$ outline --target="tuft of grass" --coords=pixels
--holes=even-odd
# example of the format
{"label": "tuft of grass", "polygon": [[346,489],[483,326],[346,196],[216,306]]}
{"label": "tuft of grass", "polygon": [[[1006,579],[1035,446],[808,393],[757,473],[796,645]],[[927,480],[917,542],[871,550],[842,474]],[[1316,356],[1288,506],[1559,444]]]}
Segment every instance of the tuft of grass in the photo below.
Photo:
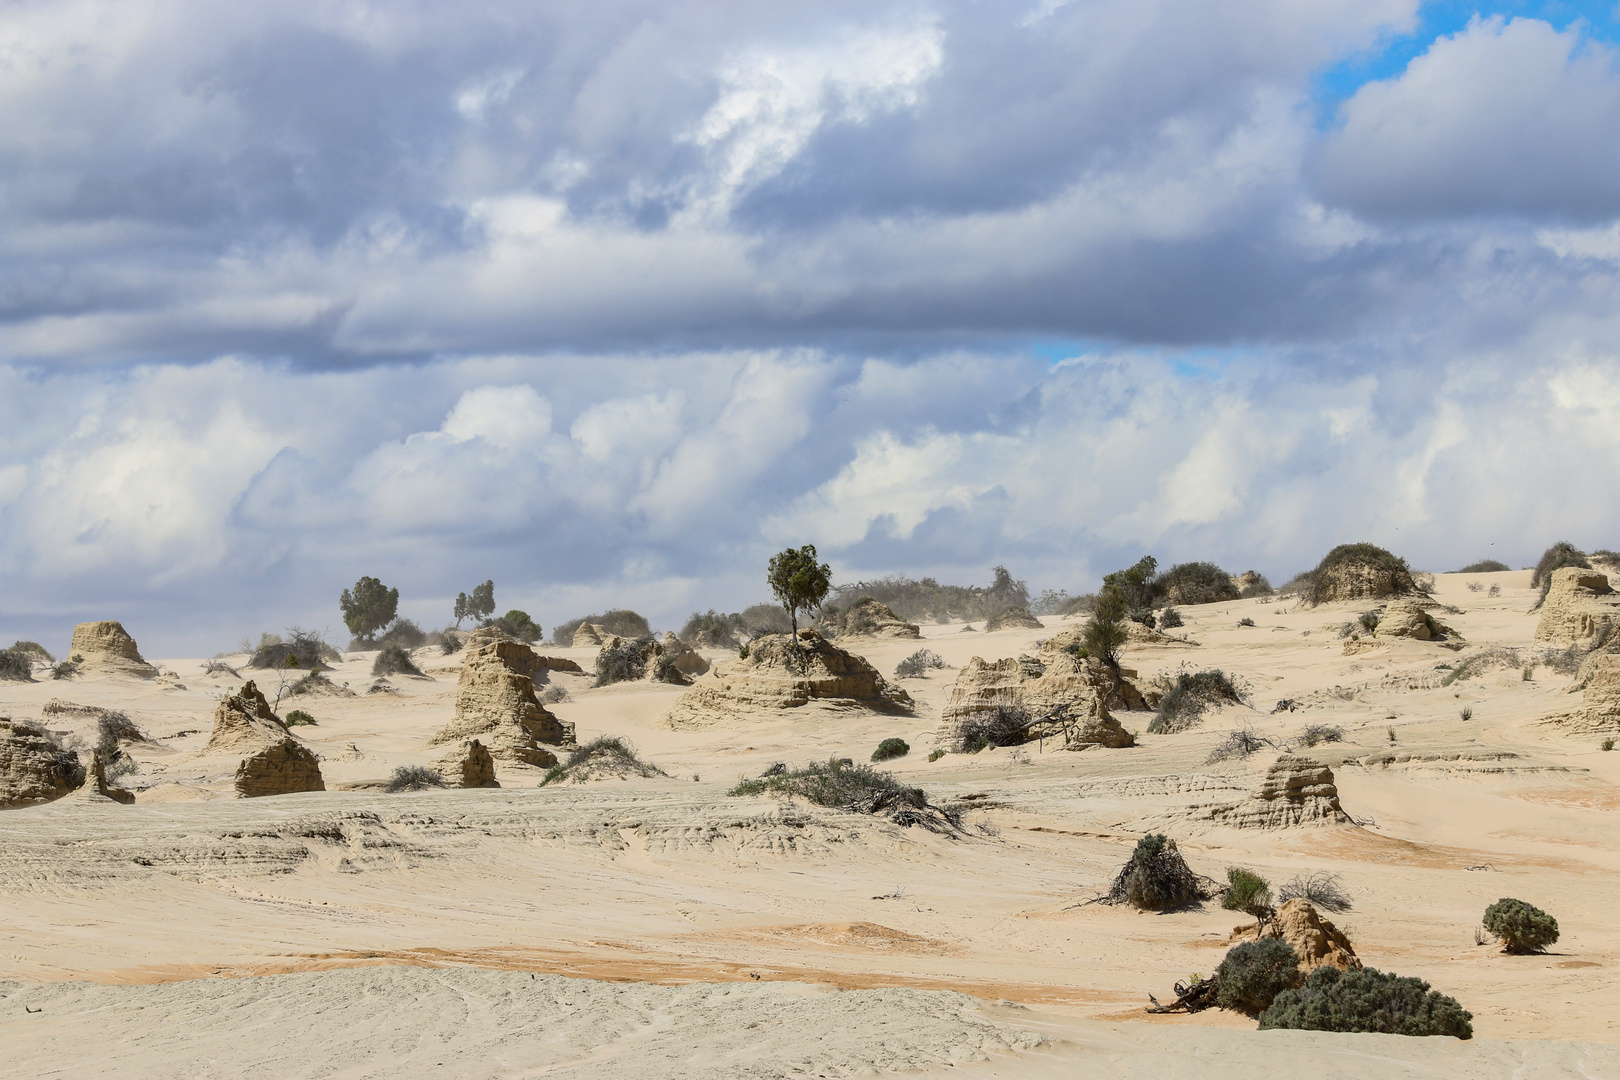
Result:
{"label": "tuft of grass", "polygon": [[1473,711],[1471,707],[1465,706],[1460,711],[1460,719],[1464,722],[1472,721]]}
{"label": "tuft of grass", "polygon": [[942,657],[932,650],[924,648],[916,651],[898,664],[894,674],[898,678],[909,678],[924,677],[929,670],[943,669],[946,665]]}
{"label": "tuft of grass", "polygon": [[[946,755],[947,751],[942,748],[935,748],[928,756],[927,761],[933,762],[938,760]],[[1612,749],[1613,739],[1607,740],[1611,745],[1604,748],[1606,749]]]}
{"label": "tuft of grass", "polygon": [[1343,741],[1344,735],[1342,728],[1335,725],[1312,724],[1305,727],[1300,733],[1300,741],[1307,747],[1313,747],[1321,743],[1339,742]]}
{"label": "tuft of grass", "polygon": [[876,770],[865,764],[858,765],[846,758],[824,762],[811,761],[801,768],[741,781],[727,793],[731,796],[770,794],[801,797],[817,805],[882,816],[904,826],[919,825],[937,832],[955,831],[960,825],[956,816],[930,804],[923,790],[900,782],[890,773]]}
{"label": "tuft of grass", "polygon": [[910,746],[901,738],[887,738],[882,741],[872,754],[870,760],[874,762],[886,761],[905,756],[909,754]]}
{"label": "tuft of grass", "polygon": [[384,677],[398,674],[419,676],[423,674],[413,662],[406,648],[398,644],[388,644],[379,652],[372,666],[371,674],[375,677]]}
{"label": "tuft of grass", "polygon": [[1353,903],[1341,887],[1338,875],[1322,872],[1315,872],[1304,875],[1296,875],[1278,889],[1277,898],[1280,903],[1293,899],[1305,899],[1318,908],[1338,913],[1349,910]]}
{"label": "tuft of grass", "polygon": [[1603,751],[1613,751],[1617,740],[1613,737],[1607,737],[1601,741],[1600,748]]}
{"label": "tuft of grass", "polygon": [[639,777],[663,777],[669,774],[640,758],[632,744],[617,736],[601,736],[575,748],[566,760],[548,769],[538,786],[542,786],[565,781],[582,782],[595,776]]}
{"label": "tuft of grass", "polygon": [[1156,734],[1169,734],[1191,729],[1198,725],[1205,710],[1211,707],[1231,703],[1242,703],[1243,696],[1225,672],[1218,668],[1197,672],[1181,671],[1172,682],[1167,680],[1157,713],[1147,730]]}
{"label": "tuft of grass", "polygon": [[317,722],[309,712],[299,709],[295,709],[288,712],[283,721],[284,725],[288,727],[299,726],[315,726]]}
{"label": "tuft of grass", "polygon": [[384,790],[391,793],[424,790],[430,788],[441,788],[445,786],[441,774],[435,768],[420,766],[400,766],[394,770]]}

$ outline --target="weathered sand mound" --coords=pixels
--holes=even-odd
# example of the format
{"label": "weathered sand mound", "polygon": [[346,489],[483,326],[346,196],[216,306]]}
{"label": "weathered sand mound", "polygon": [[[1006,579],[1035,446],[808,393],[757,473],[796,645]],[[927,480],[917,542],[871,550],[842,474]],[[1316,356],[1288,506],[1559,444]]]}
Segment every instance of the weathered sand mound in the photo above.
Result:
{"label": "weathered sand mound", "polygon": [[689,678],[699,677],[707,673],[711,666],[707,660],[691,646],[677,638],[673,632],[666,632],[661,643],[662,655],[668,658],[673,667]]}
{"label": "weathered sand mound", "polygon": [[[1097,658],[1087,657],[1080,662],[1084,669],[1086,679],[1103,693],[1104,704],[1113,709],[1142,710],[1156,707],[1157,691],[1144,689],[1133,681],[1137,674],[1136,669],[1122,668],[1117,675]],[[1043,664],[1052,665],[1063,655],[1075,660],[1083,649],[1084,631],[1080,628],[1071,628],[1038,643],[1036,649],[1038,658]],[[1167,643],[1186,644],[1165,638]],[[1141,624],[1128,623],[1134,627]]]}
{"label": "weathered sand mound", "polygon": [[613,636],[600,624],[583,623],[575,630],[571,644],[574,648],[595,647],[602,646],[607,638]]}
{"label": "weathered sand mound", "polygon": [[1115,682],[1100,662],[1078,659],[1060,651],[1043,661],[1031,657],[1005,658],[990,663],[976,656],[959,671],[942,714],[937,741],[942,746],[960,745],[965,728],[1000,710],[1018,710],[1029,722],[1061,709],[1062,720],[1052,723],[1048,734],[1061,734],[1068,749],[1084,749],[1090,746],[1130,747],[1136,740],[1109,712],[1104,702]]}
{"label": "weathered sand mound", "polygon": [[1420,594],[1410,571],[1402,560],[1371,544],[1348,544],[1337,547],[1326,556],[1316,569],[1310,572],[1304,600],[1310,605]]}
{"label": "weathered sand mound", "polygon": [[512,640],[493,642],[467,651],[459,679],[454,719],[430,741],[430,746],[479,737],[495,758],[544,767],[556,764],[556,757],[539,744],[560,745],[572,740],[572,733],[538,702],[530,674],[537,666],[537,657],[528,646]]}
{"label": "weathered sand mound", "polygon": [[634,639],[611,635],[604,641],[595,663],[598,686],[627,682],[647,681],[690,686],[694,676],[706,673],[709,668],[708,662],[686,643],[667,633],[663,642],[647,637]]}
{"label": "weathered sand mound", "polygon": [[920,625],[904,622],[888,606],[873,598],[867,597],[856,602],[842,616],[835,628],[839,635],[851,637],[870,637],[900,639],[920,639]]}
{"label": "weathered sand mound", "polygon": [[1404,637],[1422,641],[1461,640],[1461,636],[1455,630],[1432,617],[1421,602],[1404,598],[1391,601],[1385,608],[1379,619],[1376,632],[1379,637]]}
{"label": "weathered sand mound", "polygon": [[72,634],[69,656],[77,661],[80,675],[95,675],[118,676],[148,679],[158,676],[158,669],[142,659],[134,640],[117,621],[102,621],[78,624]]}
{"label": "weathered sand mound", "polygon": [[245,682],[237,694],[226,697],[216,706],[212,733],[206,749],[210,751],[230,751],[245,748],[262,748],[279,743],[289,737],[289,731],[272,712],[267,700],[252,680]]}
{"label": "weathered sand mound", "polygon": [[13,808],[49,802],[73,792],[78,780],[79,760],[76,753],[62,749],[45,731],[23,721],[0,717],[0,808]]}
{"label": "weathered sand mound", "polygon": [[715,715],[749,708],[790,709],[815,701],[885,710],[910,711],[914,703],[903,689],[889,685],[879,672],[863,658],[835,646],[813,629],[801,629],[798,634],[798,655],[794,653],[789,634],[770,635],[753,642],[748,655],[718,672],[720,687],[697,687],[683,695],[665,719],[674,727],[703,726]]}
{"label": "weathered sand mound", "polygon": [[513,649],[507,659],[507,664],[515,671],[531,678],[532,682],[541,683],[547,681],[547,674],[552,671],[576,674],[583,674],[583,670],[577,662],[571,659],[546,655],[535,652],[530,644],[520,642],[497,627],[491,626],[479,628],[463,635],[463,648],[469,653],[483,646],[503,641],[520,644],[530,650],[526,655]]}
{"label": "weathered sand mound", "polygon": [[278,743],[260,750],[241,761],[236,772],[234,784],[236,794],[240,799],[312,791],[324,791],[325,787],[317,759],[314,754],[289,736]]}
{"label": "weathered sand mound", "polygon": [[496,778],[494,762],[489,750],[477,739],[468,739],[453,745],[448,752],[441,756],[434,764],[446,786],[461,788],[495,788],[500,786]]}
{"label": "weathered sand mound", "polygon": [[1608,577],[1600,572],[1572,567],[1554,570],[1547,596],[1543,602],[1534,640],[1537,644],[1558,647],[1581,643],[1608,632],[1620,622],[1620,595],[1611,588]]}
{"label": "weathered sand mound", "polygon": [[1008,629],[1043,629],[1044,625],[1026,609],[1014,607],[1005,609],[993,615],[986,621],[985,630],[991,632]]}
{"label": "weathered sand mound", "polygon": [[1581,707],[1546,717],[1542,722],[1566,729],[1573,734],[1597,734],[1620,733],[1620,654],[1604,654],[1599,657],[1583,692]]}
{"label": "weathered sand mound", "polygon": [[92,751],[90,762],[85,771],[85,782],[74,794],[75,799],[94,802],[109,802],[123,804],[132,804],[135,800],[135,796],[132,792],[110,785],[106,779],[104,759],[99,751]]}
{"label": "weathered sand mound", "polygon": [[1300,960],[1300,969],[1305,972],[1324,965],[1332,966],[1346,971],[1362,969],[1363,965],[1348,938],[1331,922],[1323,917],[1307,899],[1295,898],[1285,902],[1257,933],[1253,923],[1235,928],[1231,941],[1280,938],[1290,945]]}
{"label": "weathered sand mound", "polygon": [[1248,798],[1238,803],[1208,809],[1207,815],[1218,824],[1239,828],[1263,828],[1270,829],[1306,826],[1352,824],[1351,819],[1341,808],[1332,770],[1316,760],[1284,753],[1271,767],[1260,789]]}

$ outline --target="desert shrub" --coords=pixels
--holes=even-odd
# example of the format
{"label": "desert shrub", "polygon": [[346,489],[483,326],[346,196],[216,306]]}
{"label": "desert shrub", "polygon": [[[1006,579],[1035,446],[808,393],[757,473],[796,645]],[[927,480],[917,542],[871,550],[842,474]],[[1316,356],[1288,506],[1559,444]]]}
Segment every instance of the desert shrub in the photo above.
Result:
{"label": "desert shrub", "polygon": [[1239,588],[1233,583],[1230,575],[1213,562],[1188,562],[1174,565],[1155,579],[1151,587],[1155,593],[1182,604],[1200,604],[1239,599]]}
{"label": "desert shrub", "polygon": [[677,659],[673,654],[659,655],[654,663],[652,676],[655,681],[679,685],[690,685],[691,681],[678,667]]}
{"label": "desert shrub", "polygon": [[896,678],[923,677],[930,669],[941,669],[946,666],[942,657],[932,650],[924,648],[916,651],[898,664],[895,670]]}
{"label": "desert shrub", "polygon": [[910,746],[901,738],[887,738],[882,741],[874,751],[870,760],[876,762],[894,759],[909,754]]}
{"label": "desert shrub", "polygon": [[394,646],[407,650],[418,648],[427,643],[427,635],[413,620],[401,618],[396,620],[378,640],[378,644],[385,647]]}
{"label": "desert shrub", "polygon": [[1180,613],[1174,607],[1168,607],[1158,614],[1157,621],[1160,629],[1172,629],[1184,626],[1184,622]]}
{"label": "desert shrub", "polygon": [[532,619],[526,612],[516,609],[512,609],[492,621],[491,625],[511,637],[523,642],[531,643],[541,640],[543,635],[541,626]]}
{"label": "desert shrub", "polygon": [[1266,938],[1253,942],[1243,942],[1230,949],[1216,970],[1217,1000],[1220,1006],[1252,1016],[1258,1016],[1270,1006],[1280,994],[1300,985],[1299,958],[1292,947],[1280,938]]}
{"label": "desert shrub", "polygon": [[228,664],[220,660],[207,660],[203,667],[204,674],[226,676],[237,679],[241,677],[239,672]]}
{"label": "desert shrub", "polygon": [[1030,718],[1026,710],[1018,706],[1004,705],[980,711],[960,723],[957,730],[957,739],[952,749],[959,753],[976,753],[988,747],[1018,746],[1027,741],[1027,725]]}
{"label": "desert shrub", "polygon": [[116,751],[120,742],[143,742],[148,740],[129,716],[121,711],[96,708],[95,712],[97,720],[98,749],[102,750],[109,756]]}
{"label": "desert shrub", "polygon": [[1492,646],[1477,651],[1462,659],[1442,680],[1442,686],[1449,686],[1458,681],[1478,677],[1495,668],[1505,667],[1518,668],[1522,666],[1520,653],[1516,649],[1500,646]]}
{"label": "desert shrub", "polygon": [[1163,834],[1148,834],[1138,841],[1130,858],[1117,875],[1102,902],[1112,904],[1127,903],[1141,910],[1163,911],[1188,906],[1213,895],[1212,884],[1191,872],[1174,841]]}
{"label": "desert shrub", "polygon": [[1518,954],[1540,952],[1560,938],[1556,919],[1538,908],[1517,899],[1503,898],[1488,907],[1485,912],[1483,924],[1488,931],[1503,941],[1505,951]]}
{"label": "desert shrub", "polygon": [[1616,740],[1614,737],[1607,737],[1602,740],[1600,744],[1600,749],[1606,752],[1615,750]]}
{"label": "desert shrub", "polygon": [[1531,582],[1531,587],[1539,589],[1537,605],[1545,600],[1555,570],[1567,567],[1591,569],[1591,565],[1584,553],[1566,541],[1558,541],[1544,552],[1533,571]]}
{"label": "desert shrub", "polygon": [[602,626],[607,633],[629,639],[649,637],[651,632],[647,619],[629,609],[614,609],[599,615],[593,614],[567,621],[555,627],[553,633],[553,643],[562,646],[571,646],[574,634],[586,622]]}
{"label": "desert shrub", "polygon": [[0,651],[0,680],[29,682],[33,682],[33,657],[25,652],[13,648]]}
{"label": "desert shrub", "polygon": [[[327,669],[327,661],[340,661],[341,655],[314,632],[294,627],[288,630],[286,638],[270,634],[263,635],[247,664],[248,668],[265,669],[292,667],[315,671]],[[296,663],[288,664],[289,657]]]}
{"label": "desert shrub", "polygon": [[1245,729],[1231,731],[1224,739],[1213,748],[1205,760],[1205,764],[1212,764],[1233,758],[1245,758],[1268,744],[1268,740],[1263,739]]}
{"label": "desert shrub", "polygon": [[1199,724],[1203,712],[1209,707],[1230,703],[1242,703],[1243,696],[1224,672],[1217,668],[1200,672],[1181,672],[1165,686],[1156,715],[1147,728],[1150,733],[1169,734],[1191,729]]}
{"label": "desert shrub", "polygon": [[1344,972],[1328,964],[1315,968],[1298,988],[1281,991],[1259,1018],[1259,1029],[1291,1029],[1394,1034],[1412,1036],[1450,1035],[1462,1039],[1472,1038],[1471,1014],[1452,998],[1432,990],[1426,981],[1368,969]]}
{"label": "desert shrub", "polygon": [[1239,867],[1229,867],[1227,873],[1228,885],[1222,901],[1223,908],[1242,912],[1260,919],[1272,912],[1270,884],[1264,878],[1247,869]]}
{"label": "desert shrub", "polygon": [[[942,748],[935,748],[928,756],[927,761],[933,762],[938,760],[946,755],[947,751]],[[1607,741],[1612,744],[1604,749],[1612,749],[1613,739]]]}
{"label": "desert shrub", "polygon": [[316,726],[316,720],[309,712],[299,709],[289,710],[283,720],[284,725],[288,727],[297,726]]}
{"label": "desert shrub", "polygon": [[1254,627],[1256,624],[1252,617],[1247,617],[1247,616],[1240,619],[1237,624],[1241,627]]}
{"label": "desert shrub", "polygon": [[620,682],[645,679],[652,640],[650,636],[631,640],[625,640],[612,647],[604,646],[596,660],[596,686],[601,687]]}
{"label": "desert shrub", "polygon": [[380,651],[374,661],[371,672],[374,677],[381,677],[399,674],[421,676],[423,672],[412,662],[409,652],[399,645],[388,645]]}
{"label": "desert shrub", "polygon": [[1335,725],[1313,724],[1302,729],[1299,736],[1301,742],[1307,747],[1314,747],[1320,743],[1343,742],[1344,734],[1342,728]]}
{"label": "desert shrub", "polygon": [[1403,578],[1410,582],[1410,567],[1405,560],[1376,545],[1364,542],[1340,545],[1332,549],[1315,568],[1296,579],[1302,599],[1313,605],[1323,602],[1329,576],[1327,572],[1341,565],[1352,563],[1364,564],[1375,569],[1392,573],[1398,582]]}
{"label": "desert shrub", "polygon": [[445,786],[441,774],[435,768],[420,766],[401,766],[394,769],[384,789],[388,792],[415,791]]}
{"label": "desert shrub", "polygon": [[1487,591],[1487,596],[1493,598],[1499,597],[1501,593],[1500,585],[1496,584],[1492,584]]}
{"label": "desert shrub", "polygon": [[19,640],[14,643],[9,651],[27,656],[40,663],[55,664],[55,658],[42,646],[36,642],[24,640]]}
{"label": "desert shrub", "polygon": [[1454,572],[1461,574],[1502,572],[1512,569],[1507,565],[1491,558],[1470,564]]}
{"label": "desert shrub", "polygon": [[337,688],[324,673],[319,671],[312,671],[285,689],[285,695],[289,697],[316,694],[344,694],[348,692]]}
{"label": "desert shrub", "polygon": [[1370,611],[1361,613],[1357,619],[1357,624],[1364,630],[1370,633],[1376,632],[1378,626],[1380,622],[1380,618],[1377,612]]}
{"label": "desert shrub", "polygon": [[934,831],[951,831],[958,827],[957,815],[934,806],[928,802],[924,791],[896,780],[892,774],[854,763],[848,758],[835,758],[825,762],[809,762],[802,769],[784,771],[741,782],[727,793],[731,796],[775,794],[801,797],[818,805],[883,816],[903,826],[920,825]]}
{"label": "desert shrub", "polygon": [[554,704],[571,700],[569,692],[560,685],[553,684],[548,686],[539,695],[539,701],[543,704]]}
{"label": "desert shrub", "polygon": [[1315,872],[1304,875],[1296,875],[1278,889],[1277,898],[1281,903],[1293,899],[1304,899],[1320,909],[1336,912],[1348,911],[1352,906],[1350,898],[1342,889],[1338,875],[1322,872]]}
{"label": "desert shrub", "polygon": [[693,612],[676,636],[688,644],[720,648],[733,648],[738,646],[740,641],[751,636],[742,615],[738,613],[724,614],[711,608],[706,612]]}
{"label": "desert shrub", "polygon": [[78,674],[80,661],[73,659],[69,659],[56,664],[51,670],[52,679],[59,680],[71,678]]}
{"label": "desert shrub", "polygon": [[388,588],[374,577],[362,576],[351,589],[343,589],[339,599],[340,608],[346,625],[359,641],[368,646],[373,642],[376,634],[393,621],[397,612],[399,593],[397,588]]}
{"label": "desert shrub", "polygon": [[1253,579],[1242,586],[1239,592],[1240,598],[1247,599],[1272,595],[1275,591],[1265,576],[1255,572]]}
{"label": "desert shrub", "polygon": [[568,781],[581,782],[593,776],[611,775],[618,776],[664,777],[668,775],[661,769],[641,759],[632,744],[617,736],[600,736],[572,750],[567,759],[548,769],[541,780],[539,786]]}
{"label": "desert shrub", "polygon": [[[844,608],[861,597],[870,597],[884,603],[903,620],[911,622],[946,622],[953,619],[974,620],[987,618],[996,612],[1010,607],[1029,608],[1031,603],[1026,582],[1013,577],[1004,566],[992,567],[992,580],[989,586],[942,585],[934,578],[911,579],[902,575],[832,587],[827,602]],[[1066,597],[1060,600],[1048,592],[1058,604],[1067,603]]]}

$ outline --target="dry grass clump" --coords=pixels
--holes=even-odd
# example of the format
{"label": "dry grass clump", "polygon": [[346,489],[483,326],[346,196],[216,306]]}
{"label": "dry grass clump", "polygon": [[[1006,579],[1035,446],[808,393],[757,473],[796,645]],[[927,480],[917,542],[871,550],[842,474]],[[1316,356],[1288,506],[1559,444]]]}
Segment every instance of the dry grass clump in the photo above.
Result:
{"label": "dry grass clump", "polygon": [[287,630],[287,637],[273,634],[263,634],[247,665],[250,669],[269,669],[293,667],[313,671],[327,670],[329,662],[341,661],[341,654],[329,645],[316,632],[294,627]]}
{"label": "dry grass clump", "polygon": [[574,749],[566,760],[550,768],[540,781],[539,786],[565,782],[581,783],[598,779],[641,777],[668,777],[663,770],[642,760],[631,743],[616,736],[601,736]]}
{"label": "dry grass clump", "polygon": [[742,781],[726,794],[733,796],[773,794],[801,797],[817,805],[882,816],[904,826],[918,825],[937,832],[951,832],[959,828],[958,816],[929,803],[923,790],[901,783],[891,774],[842,758],[836,758],[823,762],[810,762],[800,769],[776,771],[775,767],[762,777]]}
{"label": "dry grass clump", "polygon": [[423,766],[400,766],[395,769],[383,790],[392,793],[424,790],[430,788],[441,788],[445,786],[442,776],[437,769]]}
{"label": "dry grass clump", "polygon": [[381,649],[372,666],[371,674],[375,677],[383,677],[402,674],[419,677],[423,677],[423,673],[413,662],[406,648],[396,644],[390,644]]}
{"label": "dry grass clump", "polygon": [[1342,728],[1336,725],[1312,724],[1301,730],[1299,737],[1302,744],[1307,747],[1314,747],[1322,743],[1342,742],[1344,738],[1344,733]]}
{"label": "dry grass clump", "polygon": [[1192,873],[1174,842],[1163,834],[1148,834],[1138,841],[1129,860],[1120,870],[1101,902],[1113,905],[1128,904],[1141,910],[1165,911],[1190,906],[1216,895],[1220,890],[1214,880]]}
{"label": "dry grass clump", "polygon": [[1226,673],[1218,668],[1199,672],[1182,671],[1172,680],[1162,676],[1159,684],[1163,692],[1156,716],[1147,728],[1149,733],[1170,734],[1191,729],[1200,723],[1203,712],[1210,707],[1243,702],[1244,697]]}
{"label": "dry grass clump", "polygon": [[1243,759],[1267,745],[1272,745],[1270,741],[1255,735],[1246,729],[1232,731],[1219,743],[1211,751],[1205,760],[1204,764],[1212,764],[1233,758]]}
{"label": "dry grass clump", "polygon": [[900,678],[924,677],[929,670],[946,668],[945,662],[939,654],[927,648],[917,650],[898,664],[895,670],[895,677]]}
{"label": "dry grass clump", "polygon": [[1448,686],[1461,680],[1479,677],[1496,668],[1523,668],[1520,650],[1503,646],[1492,646],[1477,651],[1463,658],[1442,680],[1442,686]]}
{"label": "dry grass clump", "polygon": [[1278,888],[1277,900],[1282,903],[1292,899],[1305,899],[1318,908],[1336,913],[1350,910],[1353,903],[1341,887],[1339,875],[1322,872],[1314,872],[1309,874],[1297,875]]}
{"label": "dry grass clump", "polygon": [[975,714],[959,725],[953,750],[958,753],[976,753],[989,747],[1000,747],[1021,745],[1028,740],[1028,726],[1030,718],[1026,710],[1019,706],[1001,705]]}

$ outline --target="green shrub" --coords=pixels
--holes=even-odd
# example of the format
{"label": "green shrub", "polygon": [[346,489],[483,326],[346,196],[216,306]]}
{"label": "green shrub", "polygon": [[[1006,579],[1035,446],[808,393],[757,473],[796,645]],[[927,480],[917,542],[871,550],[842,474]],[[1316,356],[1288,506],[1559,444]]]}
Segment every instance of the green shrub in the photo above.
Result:
{"label": "green shrub", "polygon": [[880,743],[871,756],[871,762],[885,761],[909,755],[910,746],[901,738],[887,738]]}
{"label": "green shrub", "polygon": [[1245,913],[1259,920],[1272,912],[1270,886],[1266,880],[1253,872],[1242,867],[1229,867],[1227,873],[1228,887],[1222,901],[1223,908]]}
{"label": "green shrub", "polygon": [[1253,575],[1252,579],[1242,586],[1239,593],[1240,598],[1248,599],[1271,595],[1275,591],[1265,576],[1256,572],[1250,571]]}
{"label": "green shrub", "polygon": [[1160,629],[1171,629],[1183,627],[1185,623],[1180,613],[1174,607],[1166,607],[1158,616],[1158,625]]}
{"label": "green shrub", "polygon": [[895,677],[900,678],[923,677],[930,669],[942,669],[946,666],[942,657],[932,650],[924,648],[918,650],[900,662],[895,669]]}
{"label": "green shrub", "polygon": [[1241,943],[1230,949],[1216,970],[1217,998],[1219,1006],[1256,1017],[1266,1011],[1280,994],[1300,985],[1299,958],[1292,947],[1281,939],[1268,937],[1257,941]]}
{"label": "green shrub", "polygon": [[1155,717],[1146,729],[1151,733],[1168,734],[1191,729],[1199,724],[1203,712],[1209,707],[1230,703],[1241,703],[1244,698],[1226,674],[1217,668],[1200,672],[1181,672],[1166,685]]}
{"label": "green shrub", "polygon": [[1129,638],[1123,623],[1128,607],[1124,594],[1115,586],[1106,586],[1099,595],[1092,614],[1083,627],[1082,640],[1088,655],[1096,657],[1117,672],[1119,665],[1119,651]]}
{"label": "green shrub", "polygon": [[71,678],[78,674],[80,661],[71,659],[56,664],[51,671],[52,678],[56,680]]}
{"label": "green shrub", "polygon": [[287,713],[283,721],[286,727],[299,726],[316,726],[316,720],[309,712],[295,708]]}
{"label": "green shrub", "polygon": [[1584,553],[1566,541],[1559,541],[1545,551],[1538,562],[1532,574],[1531,587],[1539,589],[1538,605],[1545,599],[1555,570],[1567,567],[1591,569],[1590,563]]}
{"label": "green shrub", "polygon": [[395,769],[385,787],[385,791],[392,793],[404,791],[413,791],[445,786],[441,774],[435,768],[420,766],[400,766]]}
{"label": "green shrub", "polygon": [[610,647],[604,646],[596,659],[596,687],[608,686],[618,682],[635,681],[645,678],[653,640],[649,636],[628,640],[622,640],[618,645]]}
{"label": "green shrub", "polygon": [[566,760],[550,768],[541,779],[539,787],[563,781],[583,782],[589,779],[601,777],[667,777],[667,773],[639,757],[633,745],[620,737],[600,736],[575,748]]}
{"label": "green shrub", "polygon": [[1254,627],[1256,624],[1254,620],[1250,617],[1244,617],[1239,620],[1237,625],[1241,627]]}
{"label": "green shrub", "polygon": [[565,647],[571,646],[574,634],[582,624],[587,622],[602,626],[607,633],[629,639],[651,636],[650,626],[644,617],[628,609],[613,609],[601,615],[594,614],[569,620],[555,627],[552,636],[554,644]]}
{"label": "green shrub", "polygon": [[515,639],[527,643],[539,641],[543,635],[542,628],[526,612],[516,609],[512,609],[493,621],[491,625]]}
{"label": "green shrub", "polygon": [[42,646],[36,642],[24,640],[17,640],[9,650],[13,653],[25,655],[40,663],[55,664],[55,658]]}
{"label": "green shrub", "polygon": [[1259,1029],[1290,1029],[1393,1034],[1412,1036],[1450,1035],[1465,1040],[1472,1037],[1471,1014],[1452,998],[1432,990],[1426,981],[1368,969],[1344,972],[1328,964],[1315,968],[1298,988],[1280,992],[1259,1018]]}
{"label": "green shrub", "polygon": [[1492,559],[1486,559],[1466,566],[1454,572],[1459,574],[1478,573],[1487,573],[1508,571],[1512,568],[1499,561]]}
{"label": "green shrub", "polygon": [[1117,874],[1104,901],[1110,904],[1127,903],[1141,910],[1163,911],[1184,907],[1206,899],[1212,890],[1190,870],[1173,840],[1162,834],[1148,834],[1138,841],[1130,858]]}
{"label": "green shrub", "polygon": [[771,771],[759,778],[742,781],[727,793],[731,796],[770,794],[798,796],[818,805],[883,816],[903,826],[919,825],[937,832],[951,832],[959,827],[958,816],[929,804],[924,791],[896,780],[891,773],[876,770],[865,764],[857,765],[847,758],[834,758],[824,763],[812,762],[797,770]]}
{"label": "green shrub", "polygon": [[1609,737],[1602,740],[1600,744],[1601,751],[1613,751],[1617,740],[1613,737]]}
{"label": "green shrub", "polygon": [[1503,941],[1506,952],[1519,954],[1541,952],[1560,937],[1556,919],[1540,909],[1518,899],[1502,898],[1485,910],[1483,924],[1488,931]]}
{"label": "green shrub", "polygon": [[[341,655],[324,641],[318,633],[294,627],[287,630],[288,638],[272,634],[263,634],[247,665],[249,668],[266,669],[294,667],[309,671],[326,670],[328,661],[341,660]],[[289,659],[296,662],[288,664]]]}
{"label": "green shrub", "polygon": [[[946,755],[947,751],[942,748],[935,748],[928,756],[927,761],[933,762],[938,760]],[[1612,743],[1614,740],[1608,740]]]}
{"label": "green shrub", "polygon": [[676,636],[690,645],[715,648],[737,648],[741,640],[749,636],[748,631],[741,615],[720,613],[711,608],[706,612],[693,612]]}
{"label": "green shrub", "polygon": [[422,672],[413,662],[408,651],[399,645],[388,645],[379,652],[373,663],[371,673],[375,678],[398,674],[422,676]]}
{"label": "green shrub", "polygon": [[27,682],[33,682],[33,657],[26,652],[13,648],[0,651],[0,680]]}
{"label": "green shrub", "polygon": [[1190,562],[1175,565],[1156,578],[1151,585],[1154,593],[1181,604],[1200,604],[1238,599],[1241,594],[1228,573],[1212,562]]}
{"label": "green shrub", "polygon": [[1377,612],[1363,612],[1358,616],[1357,623],[1364,630],[1369,633],[1375,633],[1380,622],[1380,618]]}
{"label": "green shrub", "polygon": [[1303,600],[1311,606],[1323,602],[1329,577],[1328,571],[1345,564],[1358,564],[1374,570],[1391,574],[1399,591],[1415,590],[1409,566],[1405,560],[1376,545],[1364,542],[1340,545],[1332,549],[1313,570],[1300,575],[1289,585],[1298,589]]}

